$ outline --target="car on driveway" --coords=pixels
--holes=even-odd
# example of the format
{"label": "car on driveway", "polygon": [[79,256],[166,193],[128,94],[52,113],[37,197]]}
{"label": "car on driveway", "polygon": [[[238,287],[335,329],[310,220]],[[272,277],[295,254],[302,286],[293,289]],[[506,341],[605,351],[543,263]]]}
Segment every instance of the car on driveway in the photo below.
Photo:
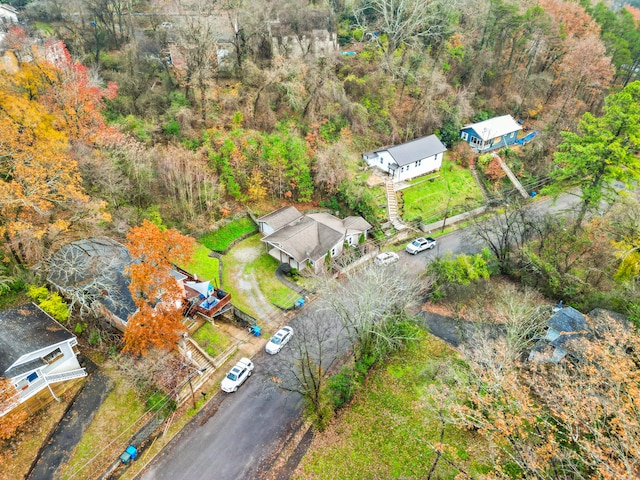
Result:
{"label": "car on driveway", "polygon": [[282,328],[270,339],[265,348],[267,353],[272,354],[277,354],[282,348],[285,345],[289,342],[293,335],[293,330],[290,326],[286,326]]}
{"label": "car on driveway", "polygon": [[437,245],[437,241],[431,237],[419,237],[407,245],[405,249],[408,253],[414,255],[421,252],[425,250],[432,249]]}
{"label": "car on driveway", "polygon": [[377,255],[374,261],[375,264],[381,266],[388,265],[397,262],[399,258],[398,254],[394,252],[384,252]]}
{"label": "car on driveway", "polygon": [[247,358],[241,358],[228,373],[221,383],[222,390],[228,393],[235,392],[251,374],[251,373],[254,368],[254,364]]}

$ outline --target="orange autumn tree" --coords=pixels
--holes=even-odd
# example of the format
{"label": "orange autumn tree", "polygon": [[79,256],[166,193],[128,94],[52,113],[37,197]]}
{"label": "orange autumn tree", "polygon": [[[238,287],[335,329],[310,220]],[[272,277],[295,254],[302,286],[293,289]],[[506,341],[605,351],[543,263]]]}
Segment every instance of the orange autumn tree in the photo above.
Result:
{"label": "orange autumn tree", "polygon": [[17,397],[18,393],[15,387],[9,379],[0,376],[0,416],[0,440],[6,440],[12,437],[21,425],[23,425],[28,416],[27,411],[10,411],[2,416],[2,413],[12,408],[17,401]]}
{"label": "orange autumn tree", "polygon": [[[57,43],[55,48],[48,47],[42,51],[22,46],[32,55],[15,55],[15,62],[5,70],[0,69],[0,231],[4,251],[18,264],[33,265],[48,251],[89,232],[101,222],[109,220],[109,215],[104,212],[105,202],[94,201],[84,193],[77,163],[70,152],[71,141],[92,142],[105,128],[98,109],[102,104],[102,98],[116,94],[112,87],[106,90],[91,86],[86,68],[71,61],[63,44]],[[23,37],[14,35],[16,48]],[[54,55],[46,52],[58,52]]]}
{"label": "orange autumn tree", "polygon": [[134,260],[127,270],[130,281],[129,289],[138,310],[128,321],[124,337],[125,346],[124,351],[137,355],[147,355],[151,347],[169,350],[176,348],[182,326],[182,303],[184,299],[183,292],[174,277],[170,275],[172,264],[182,264],[189,263],[193,255],[195,243],[193,238],[184,236],[174,229],[164,230],[146,219],[140,226],[131,228],[127,236],[127,246]]}

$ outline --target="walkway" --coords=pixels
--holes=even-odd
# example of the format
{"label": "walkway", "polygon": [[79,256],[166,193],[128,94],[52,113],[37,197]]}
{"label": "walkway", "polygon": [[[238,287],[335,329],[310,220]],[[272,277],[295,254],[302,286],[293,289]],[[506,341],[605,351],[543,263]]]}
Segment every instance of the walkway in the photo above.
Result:
{"label": "walkway", "polygon": [[495,153],[492,153],[493,157],[494,157],[498,160],[500,167],[504,170],[508,177],[515,187],[523,197],[523,198],[528,199],[529,195],[528,193],[521,184],[517,178],[506,164],[501,158],[500,156]]}
{"label": "walkway", "polygon": [[[91,422],[96,412],[112,389],[114,385],[113,381],[107,376],[97,370],[88,377],[82,389],[57,427],[50,441],[39,454],[39,458],[32,470],[26,477],[30,480],[49,480],[57,478],[56,470],[69,459],[71,454],[82,437],[85,429]],[[91,370],[96,369],[92,362],[85,360],[94,367],[87,367]]]}

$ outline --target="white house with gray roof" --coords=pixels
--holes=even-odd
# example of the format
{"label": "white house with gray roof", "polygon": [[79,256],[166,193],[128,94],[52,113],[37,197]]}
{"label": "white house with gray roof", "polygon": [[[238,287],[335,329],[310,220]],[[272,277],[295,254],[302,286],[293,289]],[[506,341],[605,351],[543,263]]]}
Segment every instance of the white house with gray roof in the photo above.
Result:
{"label": "white house with gray roof", "polygon": [[[270,232],[261,240],[266,244],[269,254],[281,263],[285,263],[298,270],[303,270],[309,266],[316,272],[320,271],[324,264],[325,257],[329,254],[333,257],[339,256],[343,251],[345,245],[357,245],[361,238],[366,238],[368,231],[372,226],[361,217],[353,216],[341,219],[328,213],[315,213],[304,215],[292,207],[284,207],[258,219],[261,231],[265,233]],[[282,223],[288,219],[289,223]]]}
{"label": "white house with gray roof", "polygon": [[364,159],[370,167],[378,168],[389,174],[393,182],[407,180],[439,170],[442,164],[443,154],[447,149],[435,134],[402,144],[362,154]]}
{"label": "white house with gray roof", "polygon": [[0,411],[0,416],[4,415],[16,406],[24,402],[52,384],[86,376],[86,371],[80,365],[76,356],[77,339],[74,335],[34,303],[30,303],[11,309],[0,311],[0,375],[10,380],[16,388],[17,392],[9,409]]}

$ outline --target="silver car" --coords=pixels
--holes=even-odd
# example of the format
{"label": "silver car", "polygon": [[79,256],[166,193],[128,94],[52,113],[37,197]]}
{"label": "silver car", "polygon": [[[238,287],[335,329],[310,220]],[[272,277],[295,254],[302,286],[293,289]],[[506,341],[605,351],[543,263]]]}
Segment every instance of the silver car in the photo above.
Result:
{"label": "silver car", "polygon": [[269,341],[266,345],[265,349],[267,353],[272,354],[277,354],[282,348],[285,345],[289,342],[293,335],[293,330],[290,326],[285,326],[278,331]]}

